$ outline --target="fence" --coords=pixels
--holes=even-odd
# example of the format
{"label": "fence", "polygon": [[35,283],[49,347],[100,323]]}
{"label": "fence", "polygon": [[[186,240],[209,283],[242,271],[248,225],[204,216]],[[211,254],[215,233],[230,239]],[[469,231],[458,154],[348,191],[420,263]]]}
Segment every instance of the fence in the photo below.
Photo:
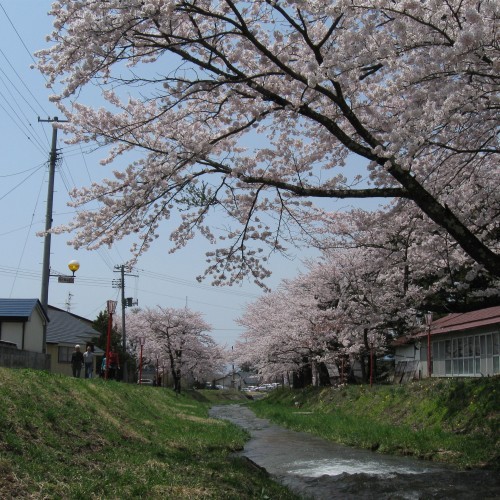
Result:
{"label": "fence", "polygon": [[50,355],[41,353],[19,350],[16,345],[9,342],[0,341],[0,366],[8,368],[28,368],[38,370],[45,370],[50,371]]}
{"label": "fence", "polygon": [[394,383],[403,383],[407,382],[411,380],[418,379],[420,375],[419,368],[419,361],[413,360],[408,361],[400,361],[396,363],[395,371],[394,376]]}

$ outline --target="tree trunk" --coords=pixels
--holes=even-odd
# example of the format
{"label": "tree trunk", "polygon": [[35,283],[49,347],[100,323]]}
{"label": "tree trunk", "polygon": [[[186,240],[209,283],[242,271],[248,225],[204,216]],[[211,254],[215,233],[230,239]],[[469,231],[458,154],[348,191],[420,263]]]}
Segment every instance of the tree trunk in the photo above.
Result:
{"label": "tree trunk", "polygon": [[317,366],[318,371],[319,385],[323,387],[326,387],[331,386],[331,382],[329,373],[326,365],[324,362],[320,362]]}

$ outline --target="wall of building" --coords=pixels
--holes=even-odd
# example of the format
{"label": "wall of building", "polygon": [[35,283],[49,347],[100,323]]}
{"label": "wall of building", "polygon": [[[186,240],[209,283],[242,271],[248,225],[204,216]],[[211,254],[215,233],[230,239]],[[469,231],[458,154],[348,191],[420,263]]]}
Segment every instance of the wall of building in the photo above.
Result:
{"label": "wall of building", "polygon": [[[431,352],[432,377],[476,377],[500,375],[500,328],[497,324],[487,328],[436,335],[431,338]],[[418,370],[420,377],[428,377],[427,364],[427,338],[422,338],[420,342],[416,344],[419,348],[415,348],[413,343],[396,347],[396,369],[399,363],[415,361],[419,361]]]}
{"label": "wall of building", "polygon": [[0,340],[15,343],[18,349],[34,352],[43,353],[43,335],[44,321],[42,317],[38,312],[34,312],[31,317],[27,322],[17,321],[3,321],[0,325]]}
{"label": "wall of building", "polygon": [[43,353],[43,335],[44,321],[41,315],[34,311],[29,321],[25,324],[24,343],[24,350]]}
{"label": "wall of building", "polygon": [[0,333],[1,331],[0,340],[15,343],[18,349],[23,349],[23,322],[8,322],[1,322],[0,327]]}
{"label": "wall of building", "polygon": [[50,354],[51,360],[51,364],[50,368],[51,372],[68,376],[72,376],[71,364],[67,362],[59,363],[59,355],[58,351],[59,347],[59,344],[47,344],[47,353]]}

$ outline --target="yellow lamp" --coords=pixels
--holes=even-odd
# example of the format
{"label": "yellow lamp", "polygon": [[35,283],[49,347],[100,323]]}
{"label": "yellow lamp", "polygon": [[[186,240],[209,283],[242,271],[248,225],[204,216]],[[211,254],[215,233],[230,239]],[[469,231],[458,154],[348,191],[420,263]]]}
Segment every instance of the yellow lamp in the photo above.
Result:
{"label": "yellow lamp", "polygon": [[75,272],[78,271],[78,270],[80,266],[79,262],[77,260],[73,260],[68,263],[68,267],[72,272],[74,277]]}

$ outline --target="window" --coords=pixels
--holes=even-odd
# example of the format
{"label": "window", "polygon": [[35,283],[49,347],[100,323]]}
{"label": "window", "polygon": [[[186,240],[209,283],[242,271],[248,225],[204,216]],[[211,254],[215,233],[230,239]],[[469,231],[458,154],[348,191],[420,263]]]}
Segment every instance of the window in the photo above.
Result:
{"label": "window", "polygon": [[470,357],[474,357],[474,337],[468,337],[468,349],[467,356]]}
{"label": "window", "polygon": [[451,340],[447,340],[444,342],[445,346],[445,374],[447,375],[451,375],[452,373],[452,344]]}
{"label": "window", "polygon": [[69,347],[65,347],[59,346],[58,349],[58,362],[61,363],[70,363],[73,350],[73,348]]}
{"label": "window", "polygon": [[493,349],[493,373],[495,374],[499,374],[500,372],[500,333],[495,333],[492,335]]}
{"label": "window", "polygon": [[446,375],[450,376],[465,375],[475,375],[496,374],[500,374],[500,333],[496,333],[473,336],[459,337],[449,340],[433,342],[433,353],[434,373],[439,376]]}

